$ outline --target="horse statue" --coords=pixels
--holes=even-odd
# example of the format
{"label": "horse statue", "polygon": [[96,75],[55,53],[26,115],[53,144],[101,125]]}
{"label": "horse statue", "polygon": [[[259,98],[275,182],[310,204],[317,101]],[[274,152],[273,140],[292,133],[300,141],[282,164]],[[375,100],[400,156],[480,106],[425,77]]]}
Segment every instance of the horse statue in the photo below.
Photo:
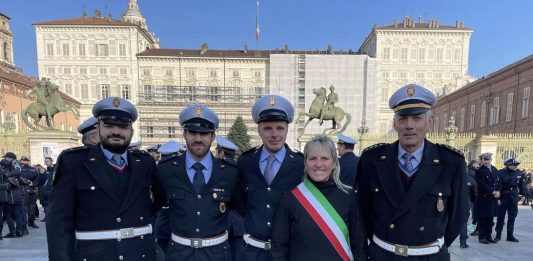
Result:
{"label": "horse statue", "polygon": [[[319,88],[313,89],[313,92],[316,96],[312,102],[308,113],[301,113],[298,115],[298,119],[304,116],[310,117],[305,123],[303,127],[298,136],[298,141],[304,133],[306,128],[312,120],[316,119],[319,120],[320,118],[321,110],[324,109],[322,120],[327,121],[332,121],[332,128],[328,129],[329,128],[324,129],[323,134],[335,134],[343,132],[347,127],[351,121],[351,114],[347,113],[341,108],[337,106],[330,110],[329,111],[325,105],[326,97],[327,90],[323,87]],[[346,121],[339,130],[338,128],[346,116]]]}
{"label": "horse statue", "polygon": [[[52,84],[48,79],[44,79],[37,83],[36,90],[33,90],[25,96],[27,96],[33,93],[37,96],[37,100],[28,105],[25,109],[22,110],[22,118],[26,125],[33,130],[46,129],[53,129],[53,116],[61,112],[71,111],[77,120],[79,118],[79,113],[78,109],[70,105],[66,105],[58,90],[59,86]],[[45,117],[46,121],[46,126],[40,123],[42,117]],[[29,122],[29,118],[34,119],[33,124]],[[45,88],[44,91],[37,88]]]}

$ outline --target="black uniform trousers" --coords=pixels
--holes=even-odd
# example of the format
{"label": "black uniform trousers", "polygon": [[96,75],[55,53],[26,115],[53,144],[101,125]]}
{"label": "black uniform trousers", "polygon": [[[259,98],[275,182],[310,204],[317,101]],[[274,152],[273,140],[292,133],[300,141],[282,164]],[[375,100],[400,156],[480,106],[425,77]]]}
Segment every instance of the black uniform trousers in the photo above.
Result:
{"label": "black uniform trousers", "polygon": [[8,225],[9,231],[11,233],[22,233],[23,224],[23,220],[21,214],[22,213],[21,206],[20,204],[7,204],[7,209],[6,214],[7,218],[5,218]]}
{"label": "black uniform trousers", "polygon": [[501,234],[506,213],[508,213],[507,228],[507,236],[513,235],[514,229],[514,224],[518,211],[518,190],[508,190],[502,192],[500,199],[501,203],[498,208],[498,215],[496,227],[495,229],[498,234]]}

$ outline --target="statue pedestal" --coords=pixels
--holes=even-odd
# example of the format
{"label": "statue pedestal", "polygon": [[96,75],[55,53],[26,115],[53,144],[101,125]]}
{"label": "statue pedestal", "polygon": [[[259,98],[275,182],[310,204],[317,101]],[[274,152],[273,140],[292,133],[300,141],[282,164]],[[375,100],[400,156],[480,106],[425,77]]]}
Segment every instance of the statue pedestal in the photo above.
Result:
{"label": "statue pedestal", "polygon": [[46,131],[30,131],[28,135],[28,140],[30,147],[30,158],[33,164],[44,164],[44,157],[50,157],[56,162],[57,158],[62,151],[69,148],[73,147],[80,146],[80,138],[78,134],[73,132],[62,131],[52,130]]}

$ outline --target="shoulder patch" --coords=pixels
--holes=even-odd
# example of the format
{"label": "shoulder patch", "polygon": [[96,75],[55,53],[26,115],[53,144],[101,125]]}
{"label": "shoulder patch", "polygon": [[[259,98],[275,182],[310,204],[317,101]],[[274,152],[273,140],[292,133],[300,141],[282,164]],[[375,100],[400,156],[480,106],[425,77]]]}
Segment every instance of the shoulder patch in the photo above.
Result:
{"label": "shoulder patch", "polygon": [[260,144],[259,146],[254,147],[242,153],[241,156],[247,154],[253,153],[259,151],[260,147],[261,148]]}
{"label": "shoulder patch", "polygon": [[464,157],[464,153],[458,149],[454,147],[450,146],[446,144],[442,144],[436,143],[438,146],[444,148],[453,152],[456,154],[457,154],[462,157]]}
{"label": "shoulder patch", "polygon": [[377,143],[379,144],[375,144],[365,148],[361,153],[361,154],[374,149],[379,148],[390,144],[386,143]]}

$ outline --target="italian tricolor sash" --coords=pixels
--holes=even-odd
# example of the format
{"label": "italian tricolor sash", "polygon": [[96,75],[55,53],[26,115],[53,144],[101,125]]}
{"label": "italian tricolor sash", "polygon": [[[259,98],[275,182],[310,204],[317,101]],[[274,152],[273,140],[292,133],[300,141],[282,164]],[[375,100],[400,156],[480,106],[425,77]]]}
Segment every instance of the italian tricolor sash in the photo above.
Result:
{"label": "italian tricolor sash", "polygon": [[291,191],[322,231],[343,260],[354,260],[350,247],[349,234],[347,226],[340,216],[330,203],[324,196],[310,181],[307,179]]}

